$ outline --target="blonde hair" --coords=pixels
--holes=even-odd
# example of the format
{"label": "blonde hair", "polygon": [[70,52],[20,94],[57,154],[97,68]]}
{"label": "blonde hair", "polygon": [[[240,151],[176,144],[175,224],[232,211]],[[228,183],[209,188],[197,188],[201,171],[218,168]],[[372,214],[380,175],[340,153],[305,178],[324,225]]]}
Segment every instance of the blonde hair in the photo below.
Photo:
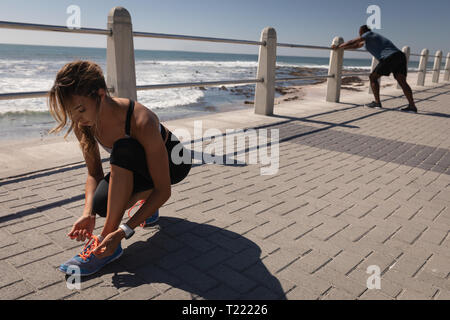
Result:
{"label": "blonde hair", "polygon": [[70,108],[67,104],[67,100],[75,95],[93,98],[97,100],[97,108],[99,107],[99,103],[98,89],[104,89],[108,96],[108,91],[102,70],[99,65],[89,61],[83,61],[79,60],[67,64],[61,68],[56,77],[54,84],[48,94],[48,98],[49,112],[58,123],[56,127],[49,131],[49,133],[57,133],[67,126],[70,120],[70,126],[64,137],[65,140],[72,130],[81,134],[80,146],[84,153],[90,153],[96,145],[95,136],[96,126],[90,127],[78,126],[71,120]]}

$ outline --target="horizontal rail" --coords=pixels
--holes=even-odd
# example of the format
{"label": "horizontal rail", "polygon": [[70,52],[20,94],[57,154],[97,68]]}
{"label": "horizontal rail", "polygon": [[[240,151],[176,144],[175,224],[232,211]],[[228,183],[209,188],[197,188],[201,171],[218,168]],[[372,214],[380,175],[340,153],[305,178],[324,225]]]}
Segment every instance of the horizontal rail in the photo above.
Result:
{"label": "horizontal rail", "polygon": [[372,73],[368,72],[365,72],[367,73],[354,73],[346,74],[342,74],[342,77],[360,76],[368,76]]}
{"label": "horizontal rail", "polygon": [[[4,93],[0,93],[0,101],[3,100],[13,100],[24,99],[43,98],[48,96],[49,91],[35,91],[33,92],[22,92]],[[114,92],[114,88],[108,88],[109,93],[110,92]]]}
{"label": "horizontal rail", "polygon": [[[278,48],[279,47],[298,48],[310,49],[329,50],[333,50],[331,47],[319,46],[310,45],[294,44],[281,43],[277,43]],[[364,52],[368,52],[367,50],[351,49],[345,49],[351,51]]]}
{"label": "horizontal rail", "polygon": [[260,45],[265,46],[267,42],[264,42],[245,40],[230,39],[222,38],[202,37],[196,36],[180,35],[170,34],[154,33],[140,32],[133,32],[134,37],[158,38],[165,39],[188,40],[194,41],[217,42],[237,44]]}
{"label": "horizontal rail", "polygon": [[225,81],[203,82],[180,83],[165,84],[147,85],[136,86],[138,91],[147,90],[152,90],[172,88],[196,87],[212,86],[221,85],[244,84],[261,83],[265,81],[262,79],[248,79],[246,80],[235,80]]}
{"label": "horizontal rail", "polygon": [[24,99],[39,98],[46,97],[48,93],[48,91],[38,91],[34,92],[26,92],[6,93],[1,93],[0,96],[0,100],[11,100]]}
{"label": "horizontal rail", "polygon": [[326,78],[334,78],[334,75],[316,75],[318,76],[313,76],[299,77],[283,78],[279,78],[275,79],[276,82],[285,81],[303,80],[315,79]]}
{"label": "horizontal rail", "polygon": [[90,28],[79,28],[71,29],[66,26],[48,25],[39,24],[21,23],[4,21],[0,21],[0,28],[15,29],[22,30],[43,31],[64,32],[73,33],[90,34],[105,35],[109,35],[113,34],[111,30]]}
{"label": "horizontal rail", "polygon": [[[371,72],[367,72],[365,73],[355,73],[347,74],[343,74],[342,77],[353,76],[368,76],[372,73]],[[408,70],[408,73],[413,73],[422,72],[421,70]]]}
{"label": "horizontal rail", "polygon": [[[414,54],[412,53],[409,55],[413,56],[417,56],[422,57],[426,55],[418,54]],[[429,58],[435,58],[439,56],[436,55],[428,55]]]}
{"label": "horizontal rail", "polygon": [[307,45],[295,44],[277,43],[277,46],[280,47],[298,48],[312,49],[327,50],[332,50],[332,48],[330,47],[321,46]]}
{"label": "horizontal rail", "polygon": [[[24,23],[4,21],[0,21],[0,28],[16,29],[21,30],[44,31],[62,32],[71,33],[88,34],[105,35],[109,36],[113,34],[111,29],[85,28],[76,28],[72,29],[65,26],[51,25]],[[265,46],[266,42],[248,40],[244,40],[221,38],[205,37],[182,35],[157,33],[139,32],[133,32],[133,37],[139,37],[156,38],[167,39],[186,40],[195,41],[216,42],[236,44],[258,45]],[[280,47],[312,49],[327,50],[332,50],[332,47],[309,45],[295,44],[281,43],[277,43],[277,47]],[[367,52],[367,50],[351,49],[347,49],[350,51],[363,52]],[[412,56],[422,56],[421,54],[417,54],[411,53]],[[429,56],[433,58],[437,56]]]}

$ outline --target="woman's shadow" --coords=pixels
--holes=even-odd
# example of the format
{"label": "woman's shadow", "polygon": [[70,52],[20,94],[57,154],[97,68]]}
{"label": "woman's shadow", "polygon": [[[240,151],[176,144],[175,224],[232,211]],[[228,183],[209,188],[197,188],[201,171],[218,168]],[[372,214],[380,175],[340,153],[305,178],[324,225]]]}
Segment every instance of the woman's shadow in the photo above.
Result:
{"label": "woman's shadow", "polygon": [[190,293],[192,298],[199,297],[209,300],[219,300],[242,299],[253,300],[263,299],[270,300],[286,298],[279,281],[267,269],[261,260],[261,250],[258,245],[236,233],[232,232],[207,224],[200,224],[177,218],[167,217],[161,217],[157,226],[149,230],[147,240],[132,243],[125,249],[123,255],[116,261],[108,265],[97,274],[82,279],[83,282],[100,277],[106,278],[112,273],[112,285],[118,289],[134,287],[145,284],[163,284],[162,291],[166,290],[170,287],[174,287]]}

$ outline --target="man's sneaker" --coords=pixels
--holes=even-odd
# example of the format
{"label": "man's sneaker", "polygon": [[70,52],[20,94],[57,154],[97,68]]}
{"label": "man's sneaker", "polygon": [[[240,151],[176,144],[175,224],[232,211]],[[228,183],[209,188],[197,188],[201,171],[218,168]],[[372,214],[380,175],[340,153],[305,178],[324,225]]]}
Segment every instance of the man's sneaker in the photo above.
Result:
{"label": "man's sneaker", "polygon": [[400,111],[410,112],[417,113],[417,108],[414,106],[408,105],[408,107],[400,109],[402,110]]}
{"label": "man's sneaker", "polygon": [[382,108],[382,107],[381,103],[377,103],[374,101],[373,101],[370,103],[365,105],[366,107],[373,108]]}
{"label": "man's sneaker", "polygon": [[[151,217],[146,219],[145,222],[140,225],[142,228],[148,227],[155,224],[159,219],[159,208]],[[128,213],[128,217],[131,218],[131,211],[137,206],[139,206],[139,210],[145,202],[144,200],[141,200],[139,201],[129,209]]]}
{"label": "man's sneaker", "polygon": [[79,272],[80,276],[88,276],[93,274],[97,272],[106,265],[111,262],[118,259],[122,255],[123,251],[120,242],[118,247],[114,253],[110,256],[101,259],[97,257],[92,252],[99,246],[101,242],[96,236],[92,236],[90,240],[86,244],[81,253],[77,255],[65,263],[60,265],[59,270],[67,275],[71,275]]}

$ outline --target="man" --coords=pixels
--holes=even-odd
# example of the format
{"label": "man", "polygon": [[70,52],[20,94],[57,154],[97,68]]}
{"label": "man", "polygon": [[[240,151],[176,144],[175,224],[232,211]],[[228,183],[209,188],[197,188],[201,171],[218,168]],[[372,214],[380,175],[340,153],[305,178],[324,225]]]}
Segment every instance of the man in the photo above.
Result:
{"label": "man", "polygon": [[344,43],[338,46],[334,45],[331,47],[334,49],[355,49],[360,48],[365,44],[367,49],[379,62],[377,66],[370,75],[370,82],[375,99],[376,100],[365,106],[373,108],[382,108],[379,94],[380,88],[378,80],[381,76],[389,76],[391,72],[401,87],[409,103],[409,106],[400,110],[404,111],[417,113],[417,109],[414,102],[412,91],[406,80],[407,72],[407,63],[405,54],[401,51],[388,39],[372,31],[366,24],[360,27],[359,33],[360,37],[357,38]]}

